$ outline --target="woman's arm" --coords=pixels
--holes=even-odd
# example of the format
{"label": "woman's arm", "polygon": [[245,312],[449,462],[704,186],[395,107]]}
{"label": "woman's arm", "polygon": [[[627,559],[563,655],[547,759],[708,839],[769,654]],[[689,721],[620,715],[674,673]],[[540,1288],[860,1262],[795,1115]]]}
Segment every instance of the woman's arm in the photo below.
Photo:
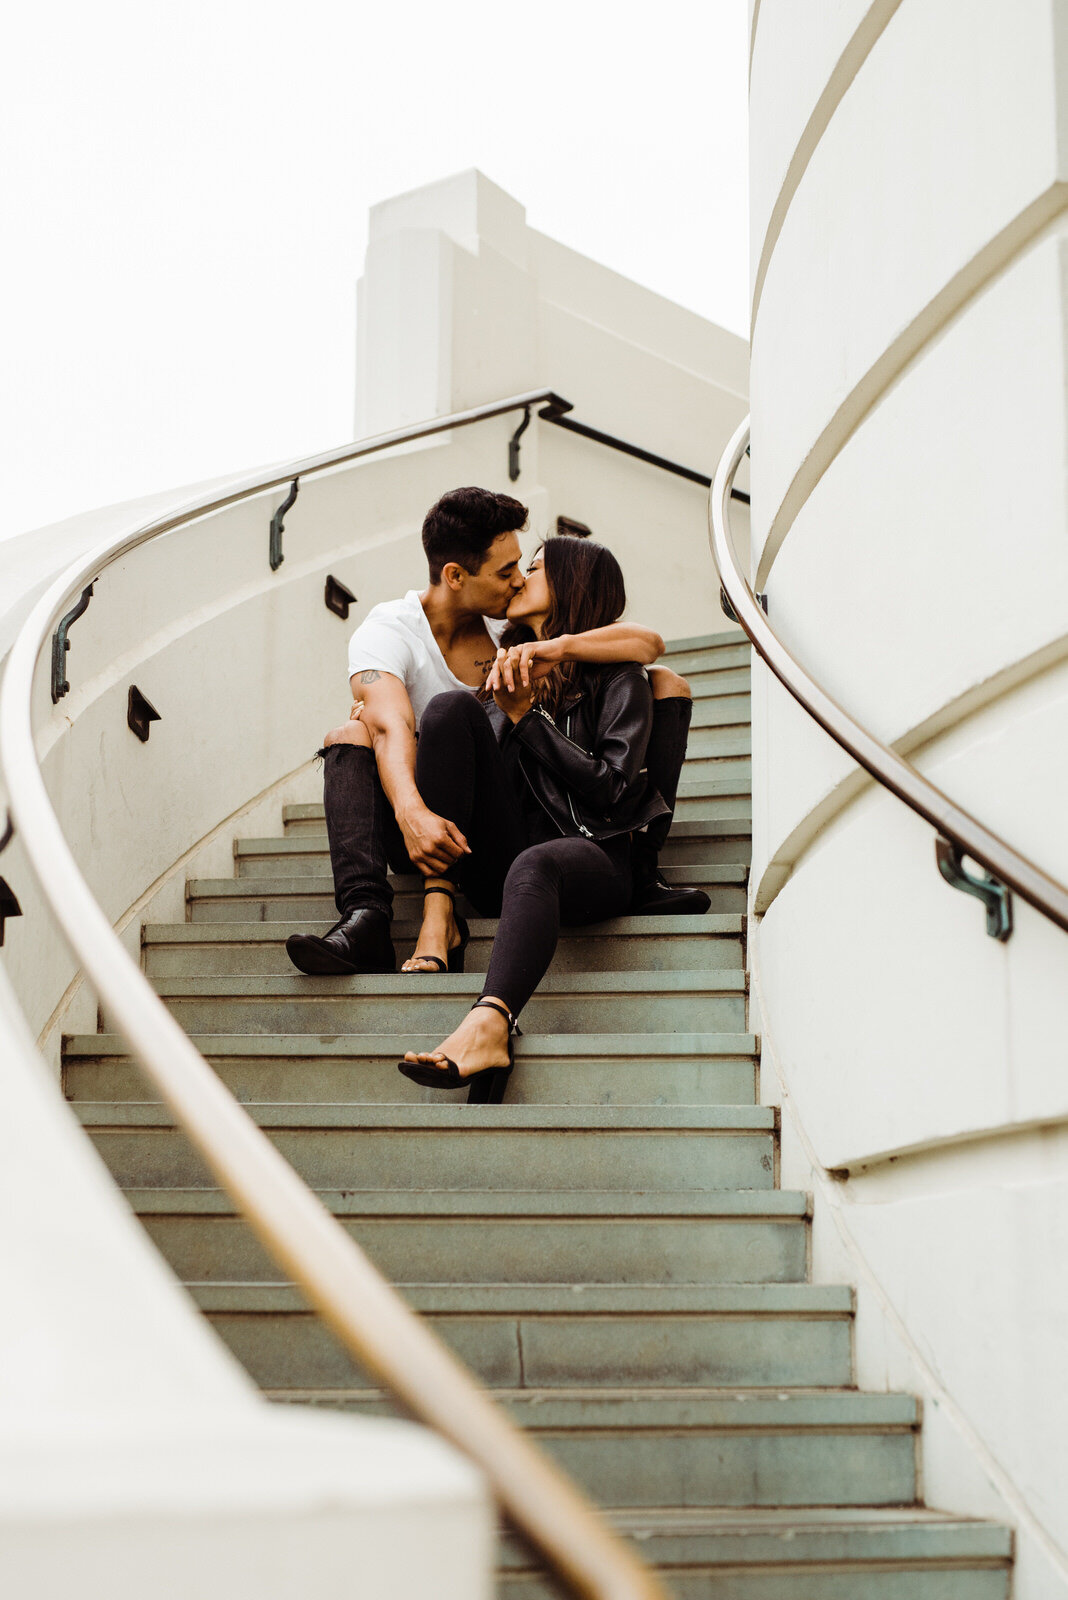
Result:
{"label": "woman's arm", "polygon": [[580,662],[603,665],[634,661],[643,666],[652,665],[665,651],[664,641],[658,633],[635,624],[615,623],[577,634],[566,634],[545,640],[536,640],[513,646],[509,651],[498,648],[497,659],[487,676],[486,688],[493,692],[503,685],[511,689],[513,675],[525,687],[545,677],[554,665],[565,662]]}

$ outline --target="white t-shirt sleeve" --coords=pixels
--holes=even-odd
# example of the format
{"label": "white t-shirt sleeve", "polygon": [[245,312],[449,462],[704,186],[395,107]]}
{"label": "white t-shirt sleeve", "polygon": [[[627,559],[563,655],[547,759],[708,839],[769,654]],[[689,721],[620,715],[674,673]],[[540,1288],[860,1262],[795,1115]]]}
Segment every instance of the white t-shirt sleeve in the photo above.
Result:
{"label": "white t-shirt sleeve", "polygon": [[349,676],[370,669],[391,674],[407,685],[415,677],[416,667],[414,642],[410,633],[393,617],[376,615],[383,608],[375,607],[351,637],[349,647]]}

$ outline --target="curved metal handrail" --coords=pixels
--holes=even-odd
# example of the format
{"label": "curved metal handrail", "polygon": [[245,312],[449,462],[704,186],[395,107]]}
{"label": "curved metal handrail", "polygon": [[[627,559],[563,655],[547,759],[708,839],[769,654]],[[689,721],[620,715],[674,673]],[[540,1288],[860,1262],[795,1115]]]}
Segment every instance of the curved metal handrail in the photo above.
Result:
{"label": "curved metal handrail", "polygon": [[802,708],[874,779],[932,825],[942,837],[977,862],[1060,928],[1068,932],[1068,890],[1004,841],[859,724],[813,680],[777,637],[738,563],[730,529],[729,505],[733,478],[749,445],[750,423],[748,416],[729,442],[718,465],[709,500],[710,545],[726,598],[758,654]]}
{"label": "curved metal handrail", "polygon": [[41,595],[12,645],[0,690],[0,767],[28,861],[59,925],[117,1029],[212,1171],[276,1262],[298,1285],[361,1365],[383,1383],[415,1417],[438,1430],[481,1468],[511,1520],[574,1592],[591,1600],[667,1600],[661,1583],[577,1488],[507,1416],[416,1313],[411,1310],[249,1116],[188,1038],[122,945],[74,861],[45,788],[32,735],[31,698],[36,663],[72,596],[128,551],[178,526],[285,482],[410,441],[540,403],[562,411],[570,405],[548,389],[401,429],[251,478],[223,495],[208,496],[98,548],[72,566]]}

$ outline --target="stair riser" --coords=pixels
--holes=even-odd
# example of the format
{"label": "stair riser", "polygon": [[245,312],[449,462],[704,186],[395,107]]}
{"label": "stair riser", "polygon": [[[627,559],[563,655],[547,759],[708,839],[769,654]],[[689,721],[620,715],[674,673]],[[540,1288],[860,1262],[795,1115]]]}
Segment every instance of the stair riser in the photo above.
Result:
{"label": "stair riser", "polygon": [[[708,793],[693,795],[680,794],[676,801],[675,816],[676,820],[711,820],[734,819],[749,820],[751,816],[751,802],[748,776],[738,775],[733,779],[727,778],[720,780],[729,786],[720,793]],[[321,817],[290,819],[284,825],[284,837],[286,841],[319,842],[324,850],[328,847],[325,824]]]}
{"label": "stair riser", "polygon": [[751,688],[751,668],[747,665],[688,671],[684,674],[695,699],[713,695],[740,693],[749,695]]}
{"label": "stair riser", "polygon": [[[469,1009],[475,996],[452,997],[433,992],[424,997],[413,995],[317,995],[300,998],[241,996],[191,998],[165,997],[169,1010],[188,1032],[274,1034],[383,1032],[428,1034],[439,1029],[443,1038],[457,1027]],[[744,1032],[746,1027],[744,996],[641,995],[554,994],[536,992],[523,1011],[523,1027],[529,1031],[566,1033],[605,1032]]]}
{"label": "stair riser", "polygon": [[[318,1189],[460,1189],[476,1172],[480,1189],[496,1191],[614,1188],[624,1172],[628,1187],[645,1192],[773,1188],[775,1164],[774,1135],[753,1133],[633,1132],[602,1130],[571,1132],[478,1129],[478,1108],[471,1108],[471,1132],[442,1129],[333,1129],[267,1130],[274,1144],[311,1187]],[[183,1135],[171,1129],[92,1129],[89,1135],[119,1184],[142,1187],[208,1187],[213,1179]]]}
{"label": "stair riser", "polygon": [[[820,1432],[806,1429],[794,1432],[725,1430],[690,1428],[684,1432],[621,1428],[559,1432],[537,1426],[533,1407],[514,1408],[537,1442],[600,1504],[616,1507],[680,1506],[902,1505],[915,1500],[915,1439],[911,1430],[881,1431],[856,1428]],[[356,1396],[341,1408],[375,1416],[394,1415],[396,1410],[386,1401],[371,1402]]]}
{"label": "stair riser", "polygon": [[742,779],[737,779],[738,793],[714,795],[677,796],[674,813],[676,820],[683,821],[738,819],[751,821],[751,800],[748,788],[742,789]]}
{"label": "stair riser", "polygon": [[690,730],[691,740],[696,729],[715,728],[751,723],[751,703],[749,694],[725,694],[694,698]]}
{"label": "stair riser", "polygon": [[688,738],[686,763],[683,772],[683,780],[692,781],[697,775],[693,768],[695,762],[714,757],[728,757],[749,756],[751,752],[751,730],[747,720],[739,726],[692,727]]}
{"label": "stair riser", "polygon": [[702,784],[707,781],[721,782],[728,774],[739,758],[725,756],[720,757],[713,754],[707,757],[697,757],[691,753],[684,769],[684,780],[688,783]]}
{"label": "stair riser", "polygon": [[[845,1385],[850,1381],[851,1353],[849,1324],[841,1319],[620,1316],[606,1317],[472,1317],[431,1315],[430,1324],[487,1385],[501,1388],[703,1386],[767,1387]],[[257,1383],[266,1388],[348,1389],[372,1387],[331,1333],[310,1313],[212,1313],[209,1319]]]}
{"label": "stair riser", "polygon": [[[806,1271],[806,1228],[802,1219],[739,1220],[690,1216],[658,1220],[536,1216],[513,1217],[340,1219],[385,1274],[396,1282],[673,1283],[802,1282]],[[181,1279],[207,1281],[269,1281],[278,1279],[278,1270],[240,1219],[228,1217],[154,1216],[143,1217],[148,1232]]]}
{"label": "stair riser", "polygon": [[[657,1566],[674,1600],[1009,1600],[1009,1571],[1005,1566],[983,1567],[933,1565],[926,1568],[896,1563],[887,1566],[847,1565],[843,1564],[795,1567],[776,1563],[775,1567],[687,1567],[678,1569],[667,1563]],[[499,1600],[559,1600],[560,1590],[546,1578],[532,1574],[498,1574]],[[642,1541],[638,1547],[646,1561],[656,1563],[655,1541]],[[784,1554],[788,1551],[787,1534],[783,1534]]]}
{"label": "stair riser", "polygon": [[[747,819],[723,818],[720,822],[737,822],[738,826],[728,834],[705,837],[670,838],[659,855],[663,864],[749,864],[751,857],[751,827]],[[244,881],[254,882],[259,879],[284,879],[331,881],[329,856],[324,846],[323,852],[292,854],[242,854],[236,858],[236,876]]]}
{"label": "stair riser", "polygon": [[[189,899],[189,920],[196,922],[217,922],[250,921],[286,923],[312,921],[328,926],[338,919],[331,892],[327,891],[317,894],[313,892],[278,895],[256,895],[250,884],[250,893],[223,896],[195,895]],[[703,881],[698,873],[693,879],[709,894],[713,913],[745,914],[746,909],[746,892],[743,886]],[[421,907],[421,900],[410,892],[396,895],[394,902],[395,915],[406,920],[416,917]]]}
{"label": "stair riser", "polygon": [[[745,1058],[697,1061],[653,1060],[631,1061],[595,1060],[521,1061],[508,1084],[508,1104],[596,1105],[677,1104],[752,1105],[756,1099],[756,1063]],[[243,1101],[391,1103],[432,1103],[441,1096],[406,1081],[396,1070],[396,1057],[348,1059],[215,1059],[211,1063],[232,1092]],[[63,1072],[66,1092],[73,1100],[153,1100],[157,1097],[138,1068],[122,1059],[68,1061]]]}
{"label": "stair riser", "polygon": [[658,663],[686,677],[692,683],[692,675],[713,671],[737,670],[752,667],[752,649],[746,640],[727,646],[686,648],[681,650],[668,650]]}
{"label": "stair riser", "polygon": [[[600,971],[738,971],[742,965],[742,941],[736,938],[688,936],[618,937],[577,937],[561,940],[549,973],[562,975]],[[153,944],[145,947],[145,969],[151,978],[252,975],[290,977],[295,972],[280,936],[271,943],[244,941],[204,944]],[[468,972],[486,972],[492,943],[489,938],[473,938],[467,949],[465,967]],[[398,953],[414,947],[414,932],[394,933]]]}

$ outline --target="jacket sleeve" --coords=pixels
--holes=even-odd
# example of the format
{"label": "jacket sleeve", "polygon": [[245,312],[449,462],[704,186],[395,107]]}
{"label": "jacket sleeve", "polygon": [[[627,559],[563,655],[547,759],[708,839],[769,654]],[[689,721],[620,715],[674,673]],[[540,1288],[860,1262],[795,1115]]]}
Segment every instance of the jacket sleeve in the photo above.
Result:
{"label": "jacket sleeve", "polygon": [[630,666],[626,670],[615,672],[604,686],[592,750],[586,750],[567,735],[547,713],[535,707],[514,726],[513,735],[574,794],[599,812],[608,812],[637,780],[644,765],[653,716],[653,694],[644,674]]}

